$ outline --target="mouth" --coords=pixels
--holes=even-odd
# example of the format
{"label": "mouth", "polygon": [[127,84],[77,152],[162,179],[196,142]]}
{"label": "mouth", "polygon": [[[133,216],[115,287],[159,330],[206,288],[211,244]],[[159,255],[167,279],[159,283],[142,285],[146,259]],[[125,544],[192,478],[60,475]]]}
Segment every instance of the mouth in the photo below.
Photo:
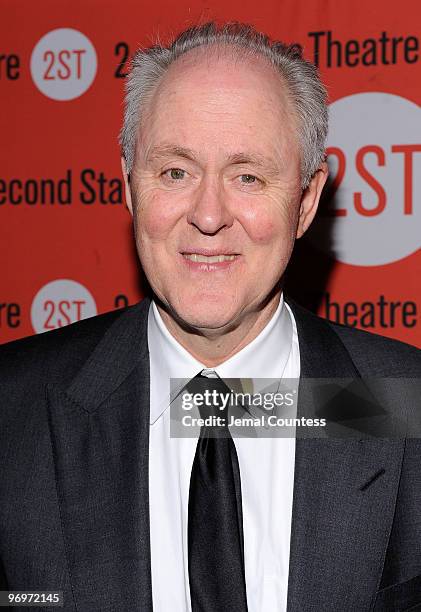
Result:
{"label": "mouth", "polygon": [[236,255],[232,254],[227,255],[227,254],[210,255],[205,255],[197,253],[182,253],[183,257],[188,260],[197,263],[222,263],[228,261],[234,261]]}
{"label": "mouth", "polygon": [[227,253],[212,251],[207,251],[201,250],[200,252],[196,251],[184,251],[180,253],[182,256],[185,263],[190,270],[198,272],[222,271],[226,271],[236,264],[240,257],[240,255],[236,253]]}

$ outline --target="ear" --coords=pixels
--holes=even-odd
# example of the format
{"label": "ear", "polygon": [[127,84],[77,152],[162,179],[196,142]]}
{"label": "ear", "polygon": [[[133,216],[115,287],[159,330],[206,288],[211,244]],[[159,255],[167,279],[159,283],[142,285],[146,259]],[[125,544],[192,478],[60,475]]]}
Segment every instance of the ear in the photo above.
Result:
{"label": "ear", "polygon": [[126,204],[129,211],[133,217],[133,211],[132,198],[130,186],[130,179],[127,170],[126,163],[124,157],[121,157],[121,165],[122,171],[125,187],[125,194]]}
{"label": "ear", "polygon": [[313,176],[311,181],[307,188],[303,191],[300,206],[300,210],[296,236],[296,238],[301,238],[311,224],[316,214],[322,191],[328,176],[328,167],[325,161]]}

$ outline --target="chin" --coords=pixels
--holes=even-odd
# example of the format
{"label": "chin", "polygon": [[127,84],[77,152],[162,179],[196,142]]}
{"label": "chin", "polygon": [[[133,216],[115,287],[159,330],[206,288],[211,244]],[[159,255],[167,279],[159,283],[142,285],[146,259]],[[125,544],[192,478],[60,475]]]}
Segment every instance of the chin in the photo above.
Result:
{"label": "chin", "polygon": [[220,329],[228,326],[235,320],[237,312],[232,309],[232,303],[224,309],[222,302],[216,303],[209,302],[199,303],[192,303],[187,307],[184,305],[174,309],[177,316],[186,326],[197,329]]}

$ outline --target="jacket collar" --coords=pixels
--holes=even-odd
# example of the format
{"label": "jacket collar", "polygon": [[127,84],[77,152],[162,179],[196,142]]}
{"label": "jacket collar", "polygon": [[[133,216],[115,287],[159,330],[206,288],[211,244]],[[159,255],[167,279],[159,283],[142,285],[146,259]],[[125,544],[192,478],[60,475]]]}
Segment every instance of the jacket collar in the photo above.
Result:
{"label": "jacket collar", "polygon": [[142,362],[145,366],[148,359],[147,326],[147,318],[150,300],[146,298],[134,306],[127,308],[106,332],[78,374],[66,390],[69,400],[81,406],[88,412],[94,412],[123,382],[134,369]]}

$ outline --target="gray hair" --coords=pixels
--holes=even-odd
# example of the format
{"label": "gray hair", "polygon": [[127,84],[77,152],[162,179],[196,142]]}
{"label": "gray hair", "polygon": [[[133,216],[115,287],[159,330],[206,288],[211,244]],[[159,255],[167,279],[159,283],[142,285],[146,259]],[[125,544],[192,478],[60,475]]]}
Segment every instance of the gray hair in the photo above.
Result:
{"label": "gray hair", "polygon": [[119,138],[128,173],[132,170],[135,154],[138,127],[141,115],[170,65],[181,56],[194,48],[221,45],[230,47],[241,51],[243,58],[245,51],[251,57],[260,56],[267,59],[276,69],[287,86],[288,92],[298,119],[299,136],[302,154],[301,159],[301,170],[302,188],[307,187],[312,177],[325,159],[325,143],[328,125],[327,92],[318,75],[317,68],[302,57],[301,48],[297,45],[287,45],[279,41],[271,41],[268,36],[257,31],[253,26],[235,22],[218,27],[213,21],[205,24],[189,28],[178,35],[168,47],[157,45],[137,51],[132,60],[132,68],[126,82],[126,89],[124,123]]}

